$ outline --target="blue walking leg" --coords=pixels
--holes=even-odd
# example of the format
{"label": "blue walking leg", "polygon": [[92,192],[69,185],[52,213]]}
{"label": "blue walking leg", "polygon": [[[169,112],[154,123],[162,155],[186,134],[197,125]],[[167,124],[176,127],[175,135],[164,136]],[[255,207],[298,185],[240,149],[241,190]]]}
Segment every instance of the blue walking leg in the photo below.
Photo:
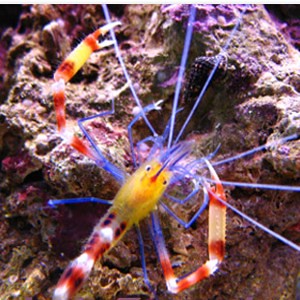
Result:
{"label": "blue walking leg", "polygon": [[[140,111],[133,119],[129,124],[127,127],[128,135],[130,144],[130,148],[134,165],[136,168],[137,166],[137,160],[135,156],[134,150],[134,146],[132,134],[132,128],[135,123],[142,117],[142,115],[147,113],[151,111],[152,110],[161,110],[160,105],[162,102],[162,100],[160,100],[153,104],[151,104],[149,105],[144,108],[143,107],[143,112]],[[155,133],[154,138],[158,136]]]}
{"label": "blue walking leg", "polygon": [[[204,187],[203,190],[203,194],[204,192],[203,201],[203,202],[199,209],[197,211],[192,217],[190,220],[186,222],[176,215],[166,204],[161,201],[160,203],[167,212],[173,217],[183,226],[186,228],[189,228],[202,213],[207,207],[209,202],[209,196],[207,191]],[[187,201],[186,198],[182,200],[181,204]],[[187,198],[191,199],[189,198],[190,194]]]}
{"label": "blue walking leg", "polygon": [[155,294],[155,291],[153,287],[150,282],[147,271],[145,257],[144,248],[144,244],[142,234],[138,225],[135,226],[138,237],[140,253],[141,261],[143,272],[145,282],[151,291]]}
{"label": "blue walking leg", "polygon": [[98,203],[103,204],[112,205],[112,201],[93,197],[82,197],[78,198],[74,198],[64,199],[54,200],[52,199],[48,200],[47,204],[51,207],[55,209],[57,205],[69,204],[84,203]]}
{"label": "blue walking leg", "polygon": [[108,161],[103,155],[99,148],[97,146],[95,142],[85,128],[83,124],[84,122],[95,119],[96,118],[101,117],[112,114],[115,112],[114,107],[114,100],[112,100],[112,107],[110,111],[101,112],[101,113],[91,116],[83,118],[78,121],[78,124],[83,133],[87,138],[96,152],[99,158],[96,162],[98,166],[111,173],[118,182],[123,183],[125,180],[125,173],[113,164]]}

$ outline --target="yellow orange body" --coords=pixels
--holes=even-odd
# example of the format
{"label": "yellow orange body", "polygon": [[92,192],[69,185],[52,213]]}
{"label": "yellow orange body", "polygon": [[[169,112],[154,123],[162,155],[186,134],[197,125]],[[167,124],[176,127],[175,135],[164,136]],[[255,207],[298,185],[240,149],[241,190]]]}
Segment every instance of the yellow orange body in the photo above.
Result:
{"label": "yellow orange body", "polygon": [[129,226],[134,224],[138,224],[140,220],[141,220],[150,214],[154,209],[160,199],[165,191],[172,176],[172,172],[165,169],[156,176],[162,167],[162,163],[161,163],[155,159],[144,164],[137,169],[134,174],[129,177],[117,194],[114,200],[113,208],[118,211],[118,215],[122,219],[127,221]]}

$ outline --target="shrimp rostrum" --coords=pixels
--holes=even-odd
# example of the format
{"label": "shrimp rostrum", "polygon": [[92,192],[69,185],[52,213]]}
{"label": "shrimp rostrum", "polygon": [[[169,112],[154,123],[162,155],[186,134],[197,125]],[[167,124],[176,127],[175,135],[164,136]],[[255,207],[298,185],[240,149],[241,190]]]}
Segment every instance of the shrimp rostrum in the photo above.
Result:
{"label": "shrimp rostrum", "polygon": [[[197,59],[195,63],[187,85],[185,97],[190,98],[196,93],[196,102],[186,104],[188,112],[179,107],[179,96],[184,76],[184,71],[187,64],[189,47],[192,39],[193,27],[196,21],[196,8],[192,6],[185,8],[188,16],[185,39],[171,113],[162,132],[158,133],[149,120],[149,114],[162,109],[163,101],[158,101],[144,107],[138,98],[122,58],[113,29],[121,22],[111,22],[107,7],[103,5],[107,24],[86,37],[71,53],[59,67],[54,75],[53,93],[58,132],[66,143],[93,161],[101,168],[112,174],[121,185],[112,202],[89,197],[76,199],[50,200],[49,205],[53,205],[81,202],[95,202],[112,204],[105,215],[101,217],[84,246],[81,254],[70,263],[61,276],[54,291],[53,299],[69,299],[73,297],[88,278],[96,261],[109,252],[133,226],[137,229],[141,253],[141,258],[145,282],[155,295],[153,286],[147,272],[142,236],[138,224],[148,216],[151,235],[155,245],[168,291],[174,295],[217,273],[225,256],[226,211],[228,207],[240,218],[246,222],[263,230],[287,245],[294,251],[300,251],[299,246],[260,224],[228,203],[224,186],[238,186],[238,183],[221,180],[217,173],[218,166],[229,164],[245,157],[250,157],[262,150],[273,149],[298,138],[297,134],[288,135],[271,143],[261,145],[238,155],[215,161],[219,147],[215,148],[213,152],[203,157],[193,155],[195,142],[194,138],[182,139],[207,88],[214,76],[219,77],[227,58],[226,52],[243,19],[243,15],[247,10],[251,12],[251,7],[244,6],[240,11],[240,16],[236,21],[227,42],[219,54],[212,59]],[[72,133],[65,111],[65,104],[67,100],[65,93],[65,85],[78,71],[93,52],[113,45],[137,107],[135,115],[128,126],[128,134],[132,159],[135,169],[132,175],[128,175],[107,160],[86,128],[85,123],[114,112],[114,108],[110,111],[79,120],[78,124],[86,139],[80,138]],[[208,206],[208,258],[193,269],[178,277],[166,246],[159,219],[159,210],[169,215],[184,228],[189,228],[195,223]],[[250,183],[240,184],[241,188],[267,189],[300,192],[300,187]],[[134,143],[133,129],[142,119],[151,134]],[[187,220],[176,213],[175,208],[179,206],[184,207],[187,203],[193,205],[198,202],[196,208]],[[104,35],[109,31],[111,36],[100,43],[98,39],[99,35]],[[206,73],[199,79],[197,73],[201,67],[206,67]],[[184,122],[178,121],[181,113],[185,114]],[[165,11],[171,11],[173,7],[165,7]],[[203,81],[199,89],[199,83],[202,79]]]}

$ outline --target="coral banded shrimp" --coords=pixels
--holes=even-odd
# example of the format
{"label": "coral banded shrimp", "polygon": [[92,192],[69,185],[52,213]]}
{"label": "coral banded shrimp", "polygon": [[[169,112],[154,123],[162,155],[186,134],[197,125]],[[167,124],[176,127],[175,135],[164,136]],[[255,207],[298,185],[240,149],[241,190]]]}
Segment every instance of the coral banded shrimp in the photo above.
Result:
{"label": "coral banded shrimp", "polygon": [[[57,73],[64,73],[76,60],[77,55],[82,51],[91,53],[89,40],[94,38],[93,34],[83,41],[58,70],[54,77],[56,82],[53,89],[59,131],[67,143],[94,161],[100,167],[111,173],[119,181],[123,181],[123,185],[115,197],[111,207],[95,227],[81,255],[71,262],[62,275],[54,292],[54,299],[67,299],[73,296],[88,277],[95,262],[114,246],[133,225],[137,226],[139,241],[142,249],[143,243],[138,226],[139,222],[151,213],[151,232],[162,267],[169,292],[178,293],[190,287],[213,274],[221,281],[223,276],[217,272],[225,255],[226,206],[237,213],[236,226],[245,231],[250,230],[249,236],[258,230],[252,226],[265,230],[267,229],[227,203],[224,187],[228,185],[233,191],[230,195],[243,198],[244,188],[270,190],[274,192],[273,197],[281,190],[291,192],[299,192],[299,187],[287,185],[255,183],[254,173],[247,174],[252,182],[248,183],[220,180],[221,176],[232,171],[226,164],[234,164],[238,160],[256,156],[259,150],[272,153],[280,148],[280,154],[289,153],[297,134],[289,135],[285,138],[279,138],[238,155],[221,158],[223,154],[216,151],[205,158],[192,154],[197,138],[196,133],[186,141],[179,141],[182,137],[185,126],[181,127],[178,134],[174,137],[175,120],[180,116],[181,110],[176,104],[184,71],[196,15],[196,8],[192,6],[188,14],[188,23],[182,61],[178,75],[178,84],[170,118],[161,134],[157,133],[148,118],[152,111],[160,110],[161,101],[142,107],[141,102],[136,100],[138,107],[137,114],[129,125],[128,131],[133,160],[138,169],[124,182],[124,173],[117,167],[107,161],[94,142],[93,138],[82,124],[109,113],[103,113],[79,120],[79,126],[90,143],[91,146],[70,134],[64,113],[65,94],[64,84],[69,78],[65,79]],[[180,224],[188,228],[194,224],[207,205],[209,206],[208,227],[208,245],[209,259],[197,264],[201,267],[184,272],[184,276],[179,278],[173,273],[176,266],[172,266],[164,240],[156,208],[157,204],[162,204],[164,214],[168,213]],[[138,123],[141,118],[152,135],[142,138],[135,146],[132,128]],[[118,59],[123,63],[112,29],[117,23],[110,23],[107,7],[103,6],[107,21],[104,30],[109,29]],[[191,203],[194,207],[187,221],[173,211],[176,207]],[[299,251],[299,246],[277,235],[269,229],[270,235],[279,239],[286,244],[282,251]],[[99,200],[87,197],[75,199],[51,200],[50,205]],[[236,299],[260,295],[262,297],[262,290],[257,293],[244,290],[244,294],[238,295]],[[144,253],[141,249],[141,257],[146,284],[151,285],[146,270]],[[140,165],[140,159],[147,144],[152,144],[147,153],[148,159]],[[254,245],[245,241],[237,250],[248,253],[246,248]],[[295,214],[287,227],[299,226],[299,220]],[[136,98],[135,91],[129,77],[127,77],[129,87]],[[243,9],[250,14],[257,9],[247,7]],[[202,204],[197,206],[193,205],[202,195]],[[159,201],[163,196],[167,198],[167,205]],[[239,24],[237,20],[232,32],[236,33]],[[244,211],[244,204],[241,200],[237,202]],[[255,251],[250,254],[255,265]],[[221,293],[208,290],[216,297]],[[166,7],[164,11],[171,11],[175,7]],[[181,249],[177,253],[184,252],[185,246],[180,245]],[[257,243],[266,238],[259,235]],[[202,168],[207,175],[199,175]],[[179,189],[184,198],[178,198]],[[199,285],[207,286],[207,282],[203,281]],[[111,43],[104,41],[102,45],[107,46]],[[245,76],[244,70],[239,70],[241,75]],[[233,82],[231,88],[234,89],[237,83]],[[235,270],[241,270],[242,266],[238,265]],[[242,104],[240,109],[248,109]],[[297,203],[293,203],[293,207],[297,209]],[[223,296],[231,292],[226,290]],[[257,195],[255,200],[261,202]],[[206,294],[205,299],[212,298]],[[184,120],[190,120],[188,115]],[[260,172],[259,167],[254,171]],[[169,202],[173,202],[170,209]],[[198,102],[193,107],[197,108]],[[294,171],[290,168],[289,173]],[[142,198],[145,202],[141,203]]]}

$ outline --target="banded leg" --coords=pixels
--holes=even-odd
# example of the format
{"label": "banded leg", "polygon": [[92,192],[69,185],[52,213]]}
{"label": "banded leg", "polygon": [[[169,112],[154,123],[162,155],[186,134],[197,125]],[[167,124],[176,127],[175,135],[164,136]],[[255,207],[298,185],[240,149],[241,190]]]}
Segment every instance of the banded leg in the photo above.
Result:
{"label": "banded leg", "polygon": [[94,160],[97,160],[97,154],[93,149],[89,147],[79,138],[74,135],[67,126],[65,110],[65,85],[78,71],[84,64],[93,52],[109,46],[113,44],[113,42],[109,40],[105,40],[100,43],[97,40],[100,35],[104,35],[112,28],[120,24],[120,22],[115,22],[106,25],[98,29],[94,32],[86,37],[69,55],[59,67],[54,74],[54,80],[55,82],[52,86],[55,110],[56,114],[58,130],[59,134],[63,137],[66,142],[74,148],[86,156]]}
{"label": "banded leg", "polygon": [[215,187],[208,188],[209,197],[210,201],[209,206],[209,226],[208,230],[209,260],[217,260],[219,264],[223,260],[225,253],[225,246],[226,224],[226,206],[217,199],[221,199],[226,203],[226,198],[224,190],[222,185],[217,174],[212,166],[207,159],[205,161],[211,174],[211,178],[216,182]]}
{"label": "banded leg", "polygon": [[96,261],[98,260],[114,246],[123,236],[128,229],[127,223],[123,220],[119,220],[118,214],[113,206],[108,211],[101,219],[95,227],[87,242],[84,247],[82,254],[80,255],[71,262],[65,270],[59,280],[53,294],[53,300],[64,300],[71,299],[77,292],[89,276]]}
{"label": "banded leg", "polygon": [[[225,249],[225,236],[226,206],[218,201],[218,197],[225,201],[226,200],[223,188],[217,175],[211,165],[207,162],[209,170],[210,170],[212,179],[216,181],[216,187],[207,189],[207,192],[209,196],[209,224],[208,228],[209,232],[208,239],[209,248],[208,246],[209,260],[193,272],[180,278],[176,277],[167,251],[157,215],[153,212],[151,216],[153,228],[152,229],[152,233],[167,284],[168,290],[173,293],[178,293],[186,289],[200,281],[208,277],[215,272],[222,261],[224,257]],[[204,186],[204,190],[208,187]]]}

